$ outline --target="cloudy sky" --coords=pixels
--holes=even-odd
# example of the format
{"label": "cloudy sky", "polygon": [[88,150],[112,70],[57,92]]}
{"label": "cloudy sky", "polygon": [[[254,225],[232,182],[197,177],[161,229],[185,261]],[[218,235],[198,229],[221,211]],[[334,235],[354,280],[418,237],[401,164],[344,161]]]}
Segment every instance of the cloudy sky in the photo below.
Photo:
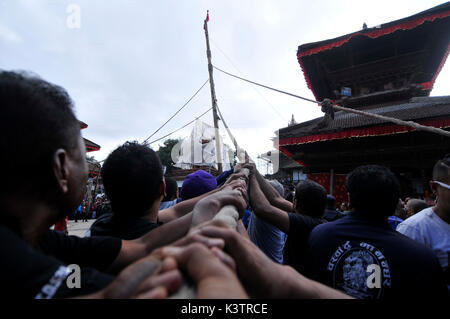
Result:
{"label": "cloudy sky", "polygon": [[[328,39],[360,30],[364,21],[370,27],[406,17],[440,4],[445,1],[423,0],[370,1],[238,0],[219,1],[193,0],[180,1],[170,0],[0,0],[0,68],[31,70],[47,80],[65,87],[76,103],[76,116],[90,126],[82,132],[85,137],[101,145],[101,151],[88,153],[101,161],[116,147],[127,140],[143,141],[192,96],[208,77],[205,40],[203,26],[206,10],[210,11],[209,27],[213,64],[238,75],[287,91],[313,99],[313,95],[306,85],[296,57],[297,47],[302,44]],[[271,138],[276,130],[286,126],[292,114],[300,122],[322,116],[320,108],[313,104],[258,88],[215,71],[214,75],[218,105],[238,141],[252,156],[272,149]],[[150,140],[156,139],[182,126],[212,106],[208,84],[175,118]],[[431,95],[449,95],[450,67],[448,61],[440,73]],[[80,10],[80,28],[73,28],[73,19],[72,3]],[[170,137],[184,137],[188,135],[192,125]],[[212,125],[212,112],[201,118]],[[152,147],[159,148],[156,142]]]}

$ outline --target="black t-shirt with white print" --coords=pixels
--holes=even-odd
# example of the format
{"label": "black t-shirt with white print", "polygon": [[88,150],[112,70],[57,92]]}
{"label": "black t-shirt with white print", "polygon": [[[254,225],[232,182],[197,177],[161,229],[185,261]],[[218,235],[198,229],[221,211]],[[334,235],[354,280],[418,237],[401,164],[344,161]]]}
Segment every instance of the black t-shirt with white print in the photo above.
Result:
{"label": "black t-shirt with white print", "polygon": [[[117,256],[121,248],[121,240],[114,238],[93,238],[87,239],[69,236],[50,230],[43,236],[35,248],[31,247],[16,233],[5,226],[0,225],[0,278],[1,286],[0,298],[33,298],[40,299],[73,297],[95,292],[105,287],[115,278],[98,270],[104,270]],[[80,288],[70,288],[67,284],[67,280],[72,272],[71,264],[77,264],[80,268]]]}
{"label": "black t-shirt with white print", "polygon": [[320,225],[314,228],[308,240],[306,259],[306,275],[310,278],[342,291],[347,294],[360,299],[448,298],[448,292],[445,282],[443,273],[438,261],[432,250],[393,230],[386,221],[380,221],[368,220],[354,211],[339,220]]}

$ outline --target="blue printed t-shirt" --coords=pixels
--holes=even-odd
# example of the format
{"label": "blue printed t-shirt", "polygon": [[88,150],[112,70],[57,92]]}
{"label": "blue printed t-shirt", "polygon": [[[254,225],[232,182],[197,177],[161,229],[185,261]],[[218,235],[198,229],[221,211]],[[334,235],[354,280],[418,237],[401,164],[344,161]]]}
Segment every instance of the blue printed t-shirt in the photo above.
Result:
{"label": "blue printed t-shirt", "polygon": [[307,262],[305,276],[360,299],[392,299],[397,301],[399,297],[407,299],[427,298],[448,298],[448,292],[443,273],[437,258],[431,249],[407,237],[392,229],[386,220],[371,220],[356,212],[352,213],[336,221],[317,226],[310,235],[307,248]]}

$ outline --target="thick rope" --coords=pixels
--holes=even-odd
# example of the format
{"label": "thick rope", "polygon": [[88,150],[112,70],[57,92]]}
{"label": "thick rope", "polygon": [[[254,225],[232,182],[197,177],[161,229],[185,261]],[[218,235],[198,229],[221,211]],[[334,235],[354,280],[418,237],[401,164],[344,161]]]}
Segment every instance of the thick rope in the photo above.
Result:
{"label": "thick rope", "polygon": [[[231,228],[236,229],[237,227],[237,223],[239,219],[239,213],[234,205],[228,205],[221,208],[221,209],[216,215],[213,219],[216,220],[222,220],[226,222]],[[246,177],[249,177],[250,173],[249,169],[245,168],[244,168],[240,170]],[[235,168],[234,172],[236,173],[239,171]]]}
{"label": "thick rope", "polygon": [[361,111],[349,108],[347,108],[337,105],[333,105],[333,109],[341,110],[345,112],[353,113],[369,117],[394,123],[400,125],[408,126],[421,131],[426,131],[432,133],[438,134],[443,136],[450,137],[450,132],[442,129],[431,126],[422,125],[412,121],[405,121],[390,117],[380,115]]}
{"label": "thick rope", "polygon": [[[353,113],[364,116],[375,118],[381,120],[391,122],[400,125],[408,126],[413,128],[417,130],[425,131],[441,135],[442,136],[450,137],[450,132],[436,127],[422,125],[412,121],[405,121],[398,119],[394,118],[371,113],[344,107],[334,104],[329,99],[325,99],[321,102],[316,101],[287,92],[270,87],[253,81],[248,80],[232,74],[214,66],[214,68],[223,73],[236,78],[250,83],[256,85],[284,94],[311,102],[321,105],[324,112],[324,105],[326,107],[330,108],[330,102],[333,109],[340,110],[346,112]],[[335,117],[331,111],[325,112],[330,114],[333,119]]]}
{"label": "thick rope", "polygon": [[308,101],[314,103],[319,103],[319,102],[297,95],[284,91],[267,86],[259,83],[248,80],[238,76],[234,75],[223,70],[215,66],[213,66],[214,68],[223,73],[241,80],[245,81],[249,83],[263,87],[277,92],[291,96]]}
{"label": "thick rope", "polygon": [[[239,213],[234,205],[227,205],[222,207],[213,219],[214,220],[221,220],[225,222],[229,226],[233,229],[237,230],[237,227],[239,219]],[[169,299],[195,299],[197,291],[195,286],[190,283],[186,278],[183,278],[183,283],[179,290],[175,293],[170,296]],[[244,168],[240,171],[244,173],[244,175],[248,177],[250,173],[248,169]],[[235,173],[238,172],[235,168]]]}

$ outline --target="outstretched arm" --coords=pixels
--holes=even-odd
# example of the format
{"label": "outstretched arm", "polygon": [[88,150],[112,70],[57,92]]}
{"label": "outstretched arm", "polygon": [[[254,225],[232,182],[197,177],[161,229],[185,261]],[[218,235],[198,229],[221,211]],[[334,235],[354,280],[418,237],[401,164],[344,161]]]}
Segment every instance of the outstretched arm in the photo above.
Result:
{"label": "outstretched arm", "polygon": [[235,261],[238,275],[251,297],[260,298],[319,298],[328,299],[335,298],[342,299],[351,297],[339,291],[307,278],[288,266],[284,266],[276,263],[271,260],[255,245],[249,240],[245,238],[230,228],[212,225],[208,225],[198,230],[201,235],[224,240],[225,244],[225,249]]}
{"label": "outstretched arm", "polygon": [[165,247],[160,251],[165,258],[170,257],[175,259],[179,268],[183,270],[196,285],[196,297],[199,299],[207,298],[208,299],[226,299],[224,298],[243,299],[248,298],[246,293],[235,272],[235,263],[233,259],[221,250],[217,248],[209,249],[203,245],[198,243],[194,243],[184,247]]}
{"label": "outstretched arm", "polygon": [[232,174],[224,185],[216,189],[204,194],[188,200],[183,201],[173,206],[166,209],[160,211],[158,215],[158,220],[164,223],[167,223],[183,216],[189,213],[193,210],[195,205],[202,199],[217,192],[222,190],[226,187],[233,186],[236,181],[244,175],[238,173],[236,174]]}
{"label": "outstretched arm", "polygon": [[173,221],[191,212],[198,201],[220,190],[216,189],[209,192],[191,199],[183,201],[175,205],[165,209],[159,211],[158,216],[159,221],[166,223]]}
{"label": "outstretched arm", "polygon": [[255,176],[258,182],[260,188],[272,206],[276,207],[286,212],[293,212],[293,204],[282,197],[278,192],[259,172],[256,168],[254,162],[249,164],[245,164],[244,167],[250,169],[251,173]]}
{"label": "outstretched arm", "polygon": [[118,255],[115,260],[109,268],[108,272],[113,274],[117,273],[130,264],[139,259],[151,253],[154,249],[171,243],[186,235],[190,227],[192,219],[192,212],[182,217],[154,229],[140,238],[133,240],[122,240],[122,247]]}
{"label": "outstretched arm", "polygon": [[[213,218],[224,205],[233,205],[239,208],[242,213],[245,208],[245,199],[237,189],[241,188],[243,182],[237,182],[228,184],[223,190],[206,197],[199,201],[192,212],[178,219],[163,225],[151,231],[145,235],[135,240],[122,240],[122,247],[117,257],[108,270],[111,273],[117,273],[131,263],[150,254],[155,249],[174,242],[187,234],[192,225],[200,224]],[[201,237],[197,240],[208,246],[213,246],[217,244],[206,237],[203,241]]]}
{"label": "outstretched arm", "polygon": [[182,286],[182,269],[195,283],[197,288],[196,293],[196,298],[248,298],[246,293],[235,273],[235,261],[220,249],[216,248],[209,249],[200,243],[188,243],[181,246],[167,246],[136,262],[124,269],[109,286],[93,294],[79,297],[80,298],[103,299],[131,298],[146,299],[159,299],[168,297]]}
{"label": "outstretched arm", "polygon": [[276,207],[272,206],[262,191],[254,173],[250,178],[250,201],[253,211],[255,215],[269,223],[273,225],[285,233],[289,233],[289,228],[290,224],[289,220],[289,216],[287,212]]}

